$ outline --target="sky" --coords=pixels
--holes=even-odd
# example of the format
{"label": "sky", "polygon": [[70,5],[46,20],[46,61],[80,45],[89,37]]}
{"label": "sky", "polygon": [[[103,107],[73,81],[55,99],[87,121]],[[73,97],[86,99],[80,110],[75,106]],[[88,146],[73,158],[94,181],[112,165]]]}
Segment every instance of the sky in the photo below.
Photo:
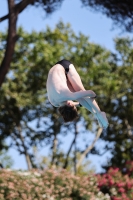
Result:
{"label": "sky", "polygon": [[[46,26],[48,26],[54,29],[57,23],[62,19],[63,23],[67,23],[71,24],[72,29],[77,33],[81,32],[85,35],[89,36],[91,42],[98,44],[104,47],[109,50],[114,51],[115,51],[114,43],[113,41],[116,37],[120,37],[131,36],[131,34],[127,33],[123,33],[121,29],[119,28],[113,27],[113,21],[100,13],[93,12],[89,9],[85,7],[83,7],[80,1],[81,0],[64,0],[64,1],[59,9],[55,11],[52,15],[46,17],[44,11],[40,8],[29,7],[20,14],[18,19],[17,26],[21,26],[23,27],[25,31],[31,32],[33,30],[38,31],[45,30]],[[24,158],[23,156],[19,156],[17,152],[13,149],[9,150],[9,154],[13,157],[14,163],[13,169],[27,169],[26,163]],[[109,154],[105,154],[103,158],[96,156],[90,156],[90,160],[91,160],[93,166],[95,166],[96,172],[101,172],[101,166],[102,162],[106,162],[106,161],[110,156]],[[1,0],[0,3],[0,17],[4,16],[3,15],[7,14],[8,10],[7,5],[7,1],[3,0]],[[7,26],[7,21],[3,21],[5,22],[0,23],[0,31],[2,31],[6,30]],[[69,136],[66,142],[66,147],[67,145],[69,140]],[[45,148],[45,153],[46,155],[47,151]],[[102,143],[101,141],[101,145],[102,147]]]}

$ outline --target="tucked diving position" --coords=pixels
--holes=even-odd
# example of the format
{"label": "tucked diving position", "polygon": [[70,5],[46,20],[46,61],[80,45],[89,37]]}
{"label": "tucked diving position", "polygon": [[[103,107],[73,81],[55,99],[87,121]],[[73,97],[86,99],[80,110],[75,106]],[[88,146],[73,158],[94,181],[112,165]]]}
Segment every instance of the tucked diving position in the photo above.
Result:
{"label": "tucked diving position", "polygon": [[106,129],[108,126],[108,120],[107,120],[105,112],[102,112],[99,107],[96,101],[95,102],[96,94],[91,90],[86,90],[83,85],[80,77],[74,66],[70,61],[66,60],[62,60],[58,62],[49,70],[47,81],[47,90],[48,98],[51,104],[56,107],[59,107],[59,112],[62,116],[64,120],[64,122],[69,122],[74,120],[78,117],[77,106],[83,106],[92,113],[94,114],[98,121],[100,126],[101,127]]}

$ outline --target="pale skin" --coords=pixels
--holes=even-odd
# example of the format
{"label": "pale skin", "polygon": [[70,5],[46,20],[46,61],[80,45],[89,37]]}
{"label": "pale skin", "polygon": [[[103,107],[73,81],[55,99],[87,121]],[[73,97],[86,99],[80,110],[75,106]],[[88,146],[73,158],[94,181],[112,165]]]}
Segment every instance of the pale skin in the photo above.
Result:
{"label": "pale skin", "polygon": [[[96,94],[91,90],[86,90],[83,85],[80,77],[75,68],[73,64],[69,64],[69,71],[67,74],[67,79],[65,73],[65,69],[59,64],[57,64],[51,68],[49,72],[47,82],[47,86],[48,96],[49,100],[53,106],[58,107],[65,105],[72,107],[80,106],[79,105],[79,103],[88,110],[95,115],[98,120],[100,127],[105,128],[109,127],[108,126],[108,121],[105,113],[101,111],[97,103],[94,98],[95,98]],[[76,102],[72,101],[74,100],[78,102]]]}

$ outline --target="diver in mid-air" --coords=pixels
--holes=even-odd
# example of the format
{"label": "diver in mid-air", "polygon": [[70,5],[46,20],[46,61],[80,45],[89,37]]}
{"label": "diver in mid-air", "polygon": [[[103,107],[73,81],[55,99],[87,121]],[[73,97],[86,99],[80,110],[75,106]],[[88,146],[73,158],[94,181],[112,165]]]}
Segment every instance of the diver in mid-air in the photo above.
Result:
{"label": "diver in mid-air", "polygon": [[105,112],[102,112],[97,104],[95,100],[96,96],[96,94],[91,90],[86,90],[83,85],[79,75],[76,70],[74,66],[70,61],[66,60],[62,60],[58,62],[50,69],[50,70],[48,74],[47,83],[47,88],[48,98],[51,104],[56,107],[59,107],[59,111],[63,118],[64,122],[69,122],[74,120],[78,117],[77,106],[83,106],[87,109],[92,113],[94,114],[98,121],[100,126],[105,130],[108,126],[108,120],[107,120]]}

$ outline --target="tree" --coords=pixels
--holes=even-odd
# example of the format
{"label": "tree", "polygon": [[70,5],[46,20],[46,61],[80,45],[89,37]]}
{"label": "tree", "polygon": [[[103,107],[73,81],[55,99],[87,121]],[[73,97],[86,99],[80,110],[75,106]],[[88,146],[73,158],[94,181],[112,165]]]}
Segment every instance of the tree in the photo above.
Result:
{"label": "tree", "polygon": [[6,48],[4,56],[2,59],[1,65],[0,68],[0,86],[1,86],[7,73],[9,69],[12,58],[14,51],[15,44],[19,37],[19,36],[17,33],[17,28],[16,26],[18,17],[21,12],[29,6],[41,6],[47,14],[50,14],[60,6],[63,0],[52,0],[54,1],[46,0],[7,0],[8,6],[8,14],[5,15],[0,18],[0,22],[5,21],[3,20],[8,20],[8,32],[6,46],[5,46]]}
{"label": "tree", "polygon": [[118,66],[116,72],[116,77],[114,77],[114,87],[116,88],[116,92],[114,92],[112,100],[112,106],[113,110],[110,123],[114,123],[114,127],[110,128],[107,136],[102,136],[110,142],[115,142],[115,145],[112,151],[113,156],[109,164],[110,165],[116,166],[120,168],[120,169],[125,166],[126,162],[133,159],[132,153],[133,149],[132,143],[133,135],[133,108],[132,104],[133,100],[133,91],[132,87],[133,81],[132,77],[133,71],[133,40],[129,38],[118,38],[115,40],[116,44],[116,50],[118,51],[117,60],[117,64]]}
{"label": "tree", "polygon": [[[133,71],[133,40],[129,38],[117,38],[115,41],[115,45],[117,53],[113,54],[108,57],[108,64],[103,59],[102,63],[101,61],[95,66],[90,69],[90,73],[92,73],[93,77],[91,81],[93,80],[92,84],[93,84],[94,91],[97,91],[99,105],[100,105],[101,109],[106,110],[109,121],[109,127],[107,132],[103,132],[101,136],[102,139],[107,142],[105,149],[105,151],[110,150],[112,154],[112,159],[105,166],[113,166],[121,168],[125,165],[126,161],[133,159],[132,154],[133,148],[132,144],[133,134],[133,105],[132,107],[133,91],[132,87],[133,81],[132,77]],[[102,155],[105,152],[97,149],[97,153]],[[93,149],[92,152],[96,153],[95,149]]]}
{"label": "tree", "polygon": [[90,7],[97,12],[101,12],[114,21],[115,25],[118,25],[121,29],[122,27],[125,31],[132,32],[133,30],[133,2],[129,0],[97,0],[81,0],[81,1],[85,7]]}
{"label": "tree", "polygon": [[[37,32],[28,33],[24,32],[22,28],[18,29],[19,37],[15,50],[11,67],[10,73],[8,74],[1,90],[0,109],[1,109],[0,116],[1,142],[7,138],[11,138],[11,145],[18,150],[20,154],[24,154],[26,158],[27,164],[29,169],[37,166],[32,149],[35,147],[40,148],[48,143],[51,148],[52,152],[51,166],[52,165],[58,164],[59,153],[58,152],[59,146],[62,141],[59,140],[58,135],[66,135],[69,131],[73,129],[73,125],[69,124],[64,126],[59,122],[58,117],[57,109],[50,105],[47,100],[46,89],[46,82],[48,71],[52,65],[62,58],[62,54],[68,59],[73,60],[74,64],[79,62],[79,67],[77,66],[77,70],[81,72],[81,75],[86,76],[85,70],[93,63],[92,58],[96,58],[100,53],[104,53],[105,50],[101,48],[97,45],[89,44],[88,37],[81,34],[77,35],[71,30],[70,25],[65,26],[61,21],[53,31],[48,27],[45,32],[35,33]],[[84,133],[87,128],[92,129],[92,120],[87,116],[91,113],[84,109],[80,109],[84,117],[83,123]],[[73,149],[76,141],[72,142],[65,158],[66,165],[64,168],[68,166],[69,162],[67,160]],[[0,58],[2,55],[5,48],[6,35],[5,33],[1,33],[2,40]],[[82,64],[86,67],[82,70]],[[0,148],[3,149],[2,142]],[[81,115],[78,120],[82,119]],[[73,132],[74,137],[77,135]],[[82,55],[80,60],[78,58]],[[83,82],[87,85],[87,82]]]}
{"label": "tree", "polygon": [[[111,151],[113,157],[107,165],[122,166],[128,160],[132,160],[132,142],[133,112],[132,101],[133,91],[131,86],[133,81],[132,77],[133,71],[133,47],[132,39],[126,38],[124,39],[120,38],[115,41],[117,53],[113,54],[98,45],[90,43],[88,37],[80,33],[76,36],[68,24],[65,26],[61,21],[53,31],[48,26],[46,31],[38,33],[34,32],[30,33],[26,33],[21,27],[18,31],[20,36],[16,45],[10,72],[7,76],[2,88],[1,87],[0,111],[0,149],[3,149],[2,142],[7,138],[11,138],[11,143],[20,153],[25,155],[29,166],[36,167],[37,165],[32,149],[35,147],[42,148],[42,146],[49,145],[51,154],[51,165],[58,165],[60,158],[64,159],[64,168],[69,165],[69,159],[75,150],[74,165],[78,164],[75,156],[80,155],[77,159],[85,153],[84,158],[91,153],[101,155],[105,152]],[[57,109],[50,105],[47,99],[46,89],[46,82],[48,70],[60,59],[64,58],[64,54],[66,59],[71,60],[74,64],[82,79],[84,85],[86,89],[91,89],[95,91],[98,97],[97,101],[101,109],[107,112],[107,116],[110,124],[108,130],[103,132],[100,137],[106,143],[105,148],[101,150],[97,144],[90,152],[86,151],[92,143],[86,139],[83,146],[79,146],[77,139],[80,133],[88,134],[87,130],[94,133],[94,137],[98,132],[98,128],[97,123],[89,111],[84,108],[80,108],[79,122],[82,129],[77,131],[77,127],[70,123],[66,126],[60,123]],[[73,135],[73,139],[68,150],[65,155],[60,153],[60,144],[63,142],[64,138],[70,131]],[[0,33],[2,39],[0,57],[1,58],[5,50],[6,33]],[[89,134],[85,137],[89,139]],[[63,137],[60,139],[61,134]]]}
{"label": "tree", "polygon": [[78,67],[79,73],[83,79],[83,83],[86,89],[88,86],[97,93],[98,97],[98,102],[100,106],[101,110],[105,110],[110,123],[108,130],[103,132],[101,135],[101,139],[105,140],[105,150],[100,150],[98,146],[92,149],[91,153],[102,155],[108,151],[112,152],[112,159],[107,163],[102,165],[111,166],[116,166],[120,168],[124,166],[127,160],[132,160],[132,153],[133,149],[132,145],[133,131],[133,109],[132,105],[133,91],[132,87],[133,83],[132,75],[133,73],[133,65],[132,67],[133,59],[133,40],[129,38],[116,38],[115,41],[116,54],[104,50],[98,45],[96,49],[93,45],[89,45],[85,40],[83,46],[79,48],[75,53],[80,56],[75,58],[74,63],[78,63],[78,66],[83,66],[82,68]]}
{"label": "tree", "polygon": [[4,150],[0,151],[0,168],[9,168],[13,165],[13,161],[11,157],[8,155],[8,151],[6,149],[2,149]]}

